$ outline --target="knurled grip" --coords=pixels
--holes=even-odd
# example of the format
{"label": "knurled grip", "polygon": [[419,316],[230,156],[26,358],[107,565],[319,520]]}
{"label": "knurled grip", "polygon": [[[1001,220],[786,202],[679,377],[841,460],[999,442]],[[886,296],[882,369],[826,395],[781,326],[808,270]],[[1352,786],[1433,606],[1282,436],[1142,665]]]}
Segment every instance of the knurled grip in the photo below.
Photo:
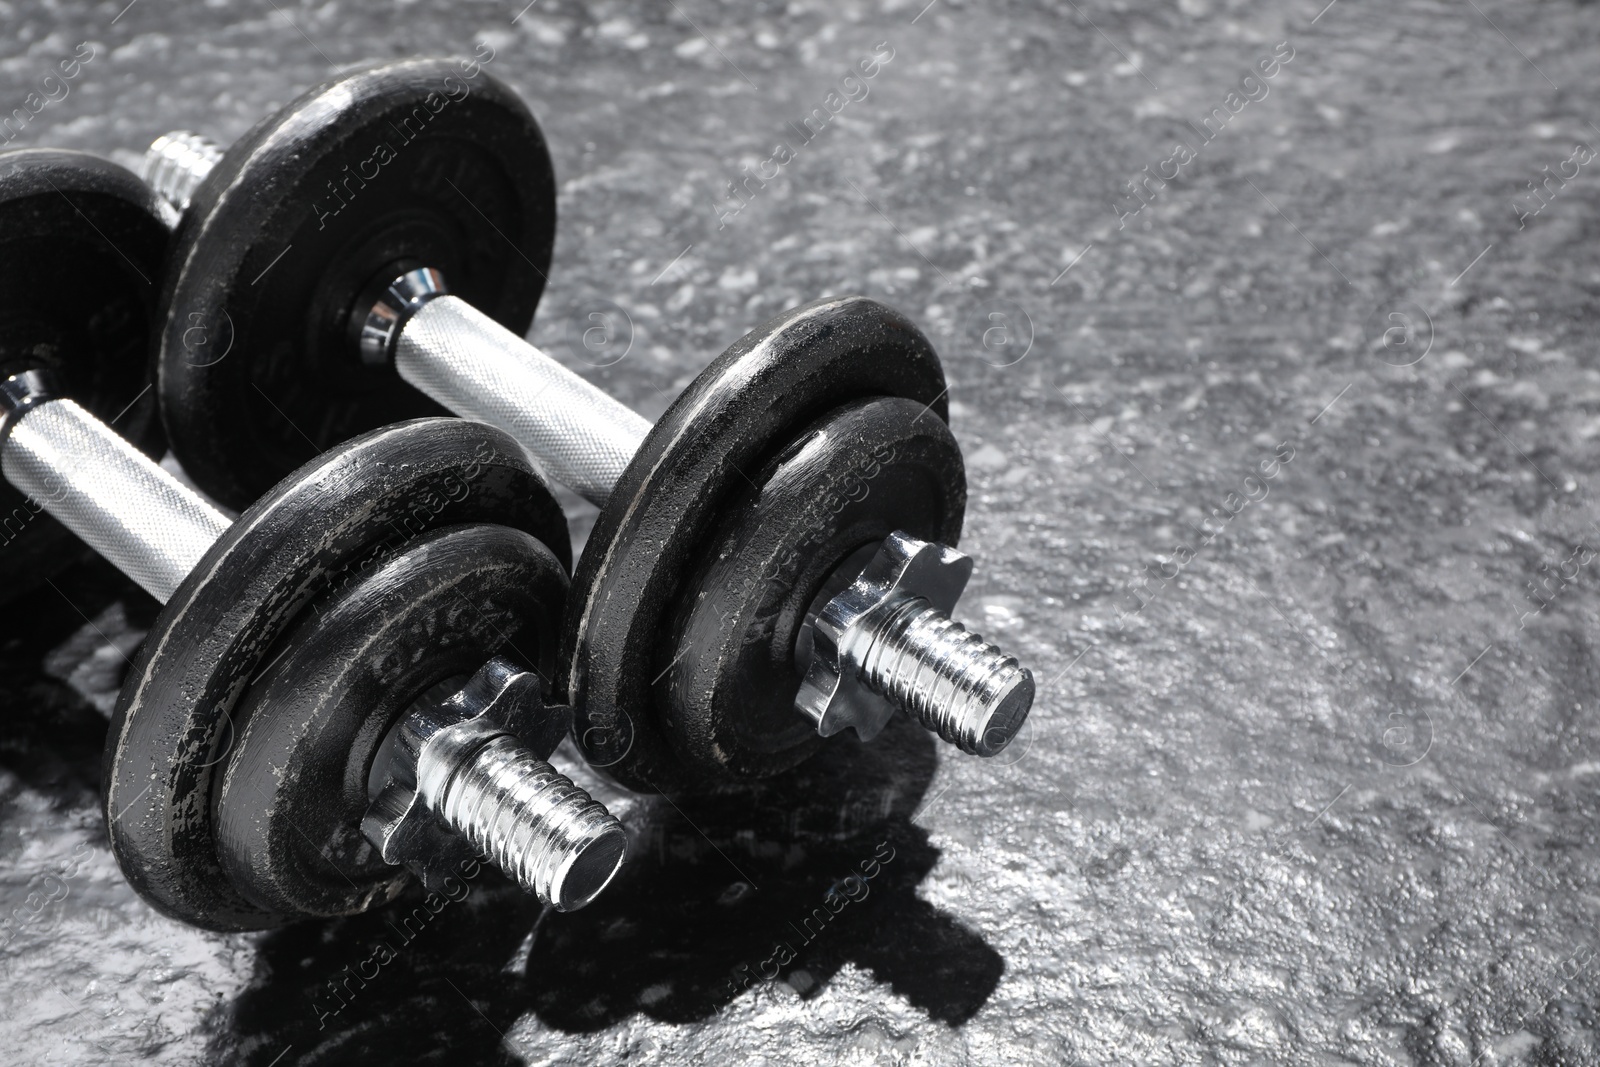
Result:
{"label": "knurled grip", "polygon": [[211,546],[231,524],[228,518],[73,400],[59,399],[38,404],[23,413],[0,449],[0,474],[162,603],[166,602]]}
{"label": "knurled grip", "polygon": [[441,296],[429,300],[406,321],[394,345],[394,363],[401,377],[460,417],[492,425],[511,434],[552,479],[564,484],[597,506],[604,507],[615,484],[649,432],[649,422],[457,297]]}

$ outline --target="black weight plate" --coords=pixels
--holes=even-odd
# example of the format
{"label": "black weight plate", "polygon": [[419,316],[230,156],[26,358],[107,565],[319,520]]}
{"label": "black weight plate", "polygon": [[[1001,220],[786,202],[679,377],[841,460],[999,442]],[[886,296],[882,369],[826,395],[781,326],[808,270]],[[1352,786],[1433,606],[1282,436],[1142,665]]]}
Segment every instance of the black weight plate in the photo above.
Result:
{"label": "black weight plate", "polygon": [[192,924],[219,930],[257,929],[279,918],[247,901],[227,880],[215,851],[211,804],[214,783],[233,738],[233,710],[247,684],[270,659],[279,639],[314,598],[337,589],[418,535],[439,527],[484,521],[522,529],[553,549],[566,567],[571,557],[564,516],[521,449],[500,430],[458,419],[428,419],[387,427],[355,439],[296,471],[246,512],[213,546],[167,603],[135,658],[113,714],[104,766],[106,816],[114,853],[130,883],[158,910]]}
{"label": "black weight plate", "polygon": [[[151,375],[152,314],[168,232],[156,198],[137,177],[117,165],[80,152],[21,148],[0,153],[0,354],[0,379],[32,368],[49,368],[62,392],[108,422],[139,449],[158,457],[165,447],[154,396],[147,391]],[[41,509],[45,505],[0,482],[0,598],[27,591],[88,550]]]}
{"label": "black weight plate", "polygon": [[849,403],[813,423],[752,479],[759,485],[726,509],[715,533],[705,539],[698,571],[685,583],[652,670],[655,715],[687,770],[704,779],[765,777],[792,768],[822,743],[814,724],[793,706],[804,673],[795,664],[796,640],[809,608],[832,574],[851,556],[899,529],[924,540],[953,544],[959,539],[967,496],[960,447],[944,422],[926,414],[925,405],[901,398],[876,398]]}
{"label": "black weight plate", "polygon": [[376,571],[338,594],[319,600],[284,641],[285,651],[249,686],[233,717],[238,733],[216,798],[214,818],[222,867],[247,898],[285,920],[351,914],[392,898],[408,879],[408,871],[383,862],[360,830],[369,803],[368,778],[379,744],[400,715],[436,682],[475,673],[492,656],[501,655],[550,679],[567,583],[566,571],[550,550],[522,531],[492,524],[444,528],[419,538]]}
{"label": "black weight plate", "polygon": [[575,575],[563,637],[560,682],[575,712],[574,739],[590,763],[630,788],[672,791],[693,786],[650,711],[651,665],[683,580],[699,567],[704,536],[730,496],[750,488],[752,474],[818,416],[849,401],[869,396],[899,396],[924,404],[930,418],[947,419],[943,371],[929,342],[907,318],[875,301],[857,296],[823,299],[781,314],[749,333],[709,365],[654,426],[600,513]]}
{"label": "black weight plate", "polygon": [[538,125],[517,95],[481,69],[469,80],[456,62],[428,59],[386,64],[319,85],[256,127],[230,150],[197,190],[175,236],[172,265],[161,297],[159,387],[172,448],[197,484],[217,499],[240,508],[322,448],[393,420],[445,413],[386,367],[363,365],[348,326],[361,293],[412,266],[437,267],[455,293],[518,334],[526,333],[543,287],[555,235],[555,182],[551,160]]}

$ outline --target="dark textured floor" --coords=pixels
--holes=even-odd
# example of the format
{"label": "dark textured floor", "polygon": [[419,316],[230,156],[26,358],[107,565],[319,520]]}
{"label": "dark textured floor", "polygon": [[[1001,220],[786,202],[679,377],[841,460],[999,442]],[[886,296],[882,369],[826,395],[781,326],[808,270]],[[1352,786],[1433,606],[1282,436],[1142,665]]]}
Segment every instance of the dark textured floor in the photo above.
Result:
{"label": "dark textured floor", "polygon": [[[827,293],[865,292],[906,310],[942,350],[973,491],[964,545],[980,562],[964,613],[1033,664],[1042,688],[1027,737],[997,762],[956,758],[907,725],[870,747],[841,743],[797,776],[710,801],[620,803],[636,835],[634,863],[605,901],[575,916],[542,915],[488,875],[333,1016],[325,983],[369,956],[392,913],[256,937],[198,934],[155,916],[123,885],[106,850],[95,790],[104,705],[152,605],[103,568],[82,568],[0,619],[7,676],[0,764],[0,1058],[9,1063],[581,1063],[1600,1064],[1600,728],[1594,724],[1600,631],[1600,348],[1595,339],[1599,231],[1600,15],[1570,0],[1111,3],[643,5],[331,2],[0,3],[0,110],[18,106],[54,62],[91,42],[83,73],[13,141],[128,153],[171,126],[230,137],[334,68],[418,52],[493,53],[488,68],[527,96],[550,137],[562,181],[556,269],[532,337],[653,418],[713,355],[773,312]],[[620,361],[586,369],[566,342],[608,300],[627,313]],[[797,930],[833,881],[884,856],[865,894],[807,946]],[[838,89],[837,115],[807,141],[795,126]],[[840,82],[876,54],[873,79]]]}

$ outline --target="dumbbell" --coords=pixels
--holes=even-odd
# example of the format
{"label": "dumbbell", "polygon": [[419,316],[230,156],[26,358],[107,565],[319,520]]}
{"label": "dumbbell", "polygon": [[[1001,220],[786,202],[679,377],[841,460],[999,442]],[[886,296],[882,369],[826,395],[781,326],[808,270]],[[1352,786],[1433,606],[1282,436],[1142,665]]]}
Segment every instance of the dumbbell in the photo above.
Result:
{"label": "dumbbell", "polygon": [[162,913],[216,930],[257,929],[300,918],[355,913],[397,896],[414,869],[434,894],[474,870],[481,853],[556,908],[582,907],[607,884],[623,858],[626,837],[614,817],[544,761],[571,725],[566,709],[545,706],[538,671],[552,672],[571,552],[564,518],[548,488],[513,440],[489,426],[441,418],[408,421],[353,438],[294,470],[233,521],[111,427],[147,395],[136,350],[150,335],[157,278],[169,233],[152,192],[133,173],[88,155],[32,149],[0,153],[0,474],[164,604],[131,667],[113,713],[104,766],[106,816],[113,851],[131,884]]}
{"label": "dumbbell", "polygon": [[681,788],[706,777],[754,777],[787,769],[845,727],[871,739],[899,707],[966,752],[992,756],[1011,740],[1032,705],[1033,677],[1013,659],[949,618],[973,565],[955,549],[966,500],[961,454],[947,427],[943,370],[927,339],[901,315],[860,296],[819,301],[773,318],[712,363],[654,426],[523,341],[546,275],[554,230],[554,174],[538,125],[516,94],[475,65],[426,60],[388,64],[321,84],[261,123],[227,151],[190,132],[165,135],[147,153],[144,174],[183,212],[164,293],[159,385],[173,446],[198,457],[190,475],[223,501],[248,498],[311,449],[435,403],[508,431],[552,477],[603,508],[573,582],[559,684],[575,711],[575,738],[588,760],[632,788]]}

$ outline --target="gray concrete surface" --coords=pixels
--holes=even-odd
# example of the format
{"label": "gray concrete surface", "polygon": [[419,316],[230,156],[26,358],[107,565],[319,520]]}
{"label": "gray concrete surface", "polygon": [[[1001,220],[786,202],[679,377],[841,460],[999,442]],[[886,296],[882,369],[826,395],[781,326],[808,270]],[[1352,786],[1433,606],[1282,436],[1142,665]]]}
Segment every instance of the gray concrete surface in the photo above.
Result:
{"label": "gray concrete surface", "polygon": [[[229,137],[331,70],[383,57],[492,48],[491,70],[527,95],[551,139],[562,181],[556,270],[532,338],[562,354],[570,322],[613,300],[633,323],[627,357],[589,375],[650,417],[721,349],[776,310],[828,293],[868,292],[920,320],[944,355],[973,491],[964,546],[980,560],[966,612],[1034,664],[1042,688],[1027,739],[994,763],[954,757],[908,726],[869,748],[842,743],[796,776],[727,797],[620,803],[636,834],[636,860],[609,899],[575,916],[541,915],[487,875],[333,1015],[326,984],[368,957],[395,912],[259,936],[208,936],[156,917],[123,886],[105,849],[95,786],[104,705],[152,607],[104,569],[84,568],[3,618],[6,728],[0,736],[0,1058],[13,1063],[575,1063],[1594,1064],[1597,1048],[1599,567],[1600,369],[1592,327],[1600,294],[1600,174],[1580,161],[1600,137],[1600,31],[1590,4],[1477,0],[996,4],[535,4],[66,2],[0,4],[0,111],[18,105],[53,63],[87,40],[95,58],[14,142],[128,151],[173,125]],[[890,853],[855,901],[807,945],[797,929],[836,880]],[[893,56],[808,142],[794,128],[875,47]],[[743,203],[725,192],[783,143],[792,157]],[[1228,93],[1283,41],[1275,74]],[[728,986],[772,959],[781,979]]]}

